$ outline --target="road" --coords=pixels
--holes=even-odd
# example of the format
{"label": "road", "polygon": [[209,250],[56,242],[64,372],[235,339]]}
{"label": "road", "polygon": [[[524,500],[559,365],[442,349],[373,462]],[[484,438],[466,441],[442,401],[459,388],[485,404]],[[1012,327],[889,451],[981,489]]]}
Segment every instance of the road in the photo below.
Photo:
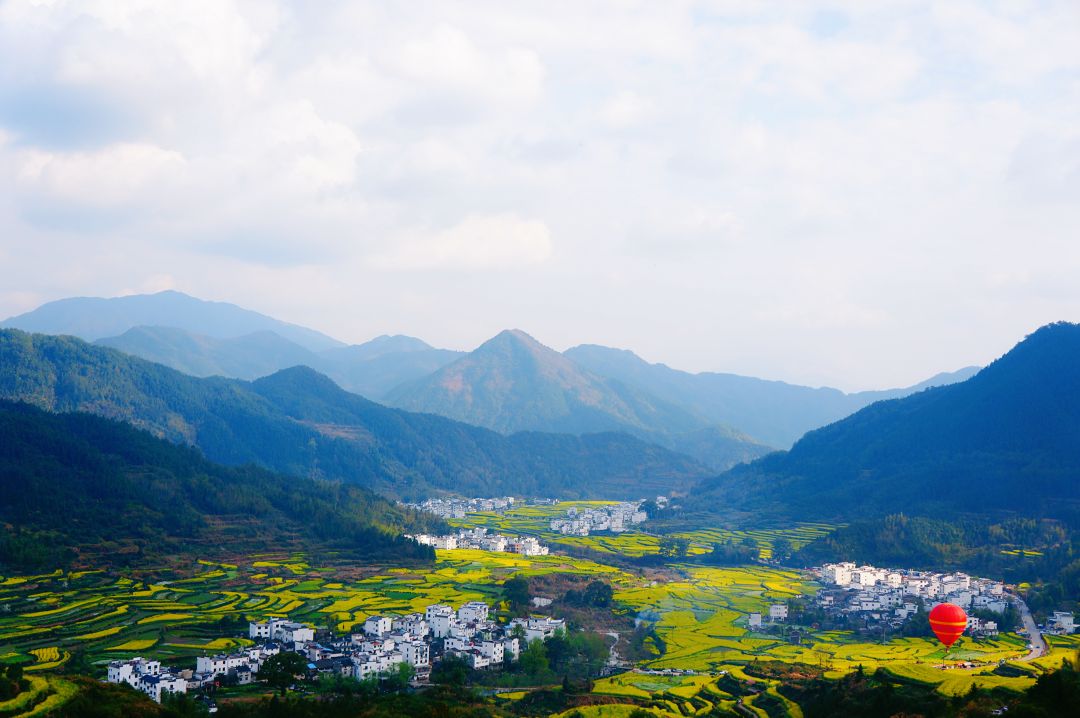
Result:
{"label": "road", "polygon": [[1012,600],[1020,612],[1023,623],[1028,635],[1031,649],[1025,657],[1018,660],[1025,661],[1032,661],[1046,654],[1048,650],[1047,645],[1040,631],[1025,602],[1018,595],[1013,595]]}

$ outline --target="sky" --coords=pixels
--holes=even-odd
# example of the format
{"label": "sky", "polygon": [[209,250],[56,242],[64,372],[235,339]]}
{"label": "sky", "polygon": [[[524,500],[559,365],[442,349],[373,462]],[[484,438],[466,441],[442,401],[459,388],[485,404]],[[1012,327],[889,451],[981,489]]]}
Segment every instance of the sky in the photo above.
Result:
{"label": "sky", "polygon": [[169,289],[235,303],[357,343],[383,333],[414,334],[437,346],[469,350],[504,328],[519,327],[557,350],[587,342],[622,347],[678,368],[732,372],[851,390],[912,384],[937,372],[990,361],[1043,323],[1080,318],[1080,2],[1058,2],[759,2],[511,1],[309,2],[0,0],[0,318],[67,296],[112,296]]}

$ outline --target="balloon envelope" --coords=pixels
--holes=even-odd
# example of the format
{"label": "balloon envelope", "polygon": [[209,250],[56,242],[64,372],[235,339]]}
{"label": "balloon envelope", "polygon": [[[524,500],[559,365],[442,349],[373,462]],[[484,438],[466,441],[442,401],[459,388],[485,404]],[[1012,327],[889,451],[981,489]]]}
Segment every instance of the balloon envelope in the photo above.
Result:
{"label": "balloon envelope", "polygon": [[967,613],[960,607],[950,603],[943,603],[934,607],[929,616],[930,625],[935,635],[947,648],[952,646],[964,631],[967,625]]}

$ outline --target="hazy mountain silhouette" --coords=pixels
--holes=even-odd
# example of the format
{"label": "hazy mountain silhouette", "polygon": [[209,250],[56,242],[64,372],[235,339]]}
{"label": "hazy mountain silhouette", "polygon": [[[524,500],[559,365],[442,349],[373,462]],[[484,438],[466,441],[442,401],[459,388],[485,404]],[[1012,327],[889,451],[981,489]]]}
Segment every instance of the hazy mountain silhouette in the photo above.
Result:
{"label": "hazy mountain silhouette", "polygon": [[787,447],[809,430],[831,423],[879,400],[905,396],[929,387],[962,381],[977,373],[978,367],[970,367],[951,373],[943,373],[912,387],[879,391],[869,391],[848,394],[834,388],[815,388],[724,373],[706,372],[695,374],[673,369],[663,364],[650,364],[630,351],[594,345],[581,345],[565,351],[565,356],[597,375],[620,381],[668,402],[680,405],[717,424],[733,426],[766,443],[779,447]]}
{"label": "hazy mountain silhouette", "polygon": [[0,322],[0,328],[14,328],[29,332],[72,335],[90,341],[120,335],[135,327],[144,326],[172,327],[215,338],[232,338],[268,330],[311,351],[318,351],[344,345],[339,341],[317,331],[279,320],[229,303],[201,300],[176,291],[165,291],[160,293],[109,298],[69,298],[47,303],[31,311]]}

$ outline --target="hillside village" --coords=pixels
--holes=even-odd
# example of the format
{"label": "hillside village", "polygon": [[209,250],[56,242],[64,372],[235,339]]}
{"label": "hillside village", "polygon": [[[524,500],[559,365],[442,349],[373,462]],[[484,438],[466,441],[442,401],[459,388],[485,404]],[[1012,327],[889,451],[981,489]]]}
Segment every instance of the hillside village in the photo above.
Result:
{"label": "hillside village", "polygon": [[470,549],[497,552],[508,552],[528,556],[543,556],[549,554],[550,549],[533,537],[523,536],[512,537],[499,534],[489,534],[485,527],[476,527],[469,529],[461,529],[457,533],[442,535],[414,534],[406,536],[421,544],[443,550]]}
{"label": "hillside village", "polygon": [[[468,513],[489,512],[502,513],[519,505],[529,505],[528,501],[523,502],[510,496],[492,498],[470,498],[450,497],[430,498],[418,503],[404,503],[406,507],[433,514],[445,519],[464,519]],[[546,505],[558,503],[558,499],[548,500],[537,500],[539,504]]]}
{"label": "hillside village", "polygon": [[[1002,582],[972,577],[964,573],[942,573],[860,566],[850,562],[825,565],[812,571],[828,587],[818,592],[817,603],[829,613],[840,615],[858,614],[867,619],[898,627],[922,608],[929,610],[940,603],[953,603],[969,611],[983,611],[1003,615],[1010,604]],[[1000,629],[996,620],[984,620],[969,614],[967,630],[973,634],[996,635]]]}
{"label": "hillside village", "polygon": [[516,662],[525,643],[546,639],[565,629],[565,621],[547,616],[516,617],[507,624],[500,624],[490,618],[488,604],[473,600],[456,609],[444,604],[429,605],[424,612],[400,616],[380,615],[368,617],[359,631],[346,636],[317,636],[315,629],[289,620],[275,618],[249,624],[249,636],[256,644],[235,653],[197,657],[194,670],[163,667],[160,662],[139,657],[109,663],[106,681],[113,683],[126,683],[159,703],[168,694],[196,691],[225,679],[237,685],[245,685],[253,682],[268,659],[283,651],[293,651],[306,658],[309,676],[334,675],[362,680],[388,675],[404,663],[410,666],[415,684],[429,680],[432,666],[447,656],[458,656],[473,670],[501,667],[507,662]]}
{"label": "hillside village", "polygon": [[550,521],[550,529],[565,535],[588,536],[591,532],[604,531],[620,533],[646,521],[648,515],[641,508],[645,501],[641,500],[636,502],[625,502],[614,505],[605,505],[582,509],[571,507],[567,510],[565,518],[557,518]]}

